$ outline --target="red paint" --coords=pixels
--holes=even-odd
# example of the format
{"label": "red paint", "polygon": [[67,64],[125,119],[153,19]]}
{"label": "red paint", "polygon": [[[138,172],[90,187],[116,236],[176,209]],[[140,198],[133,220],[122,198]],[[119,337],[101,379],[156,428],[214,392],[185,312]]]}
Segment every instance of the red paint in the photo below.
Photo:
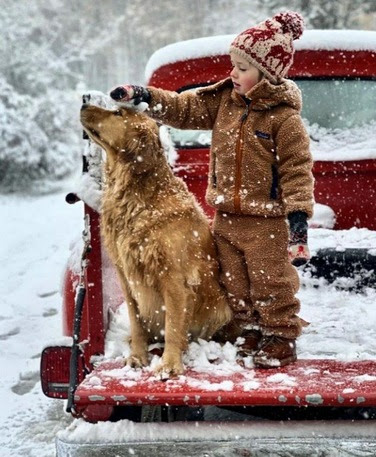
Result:
{"label": "red paint", "polygon": [[[376,77],[376,53],[369,51],[348,51],[298,50],[295,54],[293,64],[289,71],[289,77]],[[218,56],[206,57],[184,60],[162,66],[155,71],[148,82],[148,85],[159,87],[170,90],[178,90],[183,87],[219,81],[229,76],[232,67],[231,66],[229,55],[220,55]]]}
{"label": "red paint", "polygon": [[85,281],[87,290],[85,299],[83,328],[86,327],[89,340],[88,346],[85,351],[85,359],[88,364],[92,355],[104,353],[104,340],[105,330],[103,327],[103,303],[102,280],[102,265],[101,250],[100,227],[100,219],[98,213],[85,204],[85,213],[90,217],[91,249],[88,255],[88,265],[86,271]]}
{"label": "red paint", "polygon": [[73,415],[77,418],[83,418],[86,422],[95,423],[102,421],[107,421],[111,416],[114,410],[114,406],[107,404],[93,404],[83,407],[77,406],[75,411]]}
{"label": "red paint", "polygon": [[333,209],[336,215],[336,222],[335,229],[348,229],[353,227],[366,228],[372,230],[376,230],[376,191],[375,187],[376,179],[376,160],[358,160],[360,161],[337,162],[315,162],[313,171],[315,179],[315,186],[314,190],[316,202],[328,205]]}
{"label": "red paint", "polygon": [[[105,330],[103,327],[103,304],[101,242],[100,237],[100,219],[98,214],[88,206],[86,204],[84,210],[90,221],[91,249],[87,256],[88,263],[84,280],[86,289],[86,293],[83,310],[80,337],[80,341],[88,341],[84,346],[85,362],[89,366],[91,356],[97,354],[103,354],[104,350],[104,338]],[[79,276],[68,269],[65,271],[64,284],[63,311],[63,334],[67,336],[73,336],[73,328],[76,288],[79,281]]]}
{"label": "red paint", "polygon": [[209,149],[205,148],[199,149],[182,149],[178,150],[179,156],[174,168],[174,173],[185,181],[189,190],[193,193],[208,217],[211,219],[214,217],[215,210],[206,203],[205,196],[208,181],[209,165]]}
{"label": "red paint", "polygon": [[75,274],[67,267],[65,273],[63,283],[63,296],[62,313],[63,323],[62,321],[63,329],[63,336],[72,336],[73,332],[74,312],[75,303],[76,287],[79,281],[79,276]]}
{"label": "red paint", "polygon": [[[376,160],[358,160],[360,161],[328,162],[317,161],[314,165],[313,172],[315,179],[315,186],[314,190],[316,202],[330,206],[336,214],[337,219],[335,229],[347,229],[353,227],[365,227],[376,231],[376,188],[375,184],[376,178]],[[209,165],[209,149],[179,149],[179,158],[174,168],[177,175],[185,180],[190,191],[193,192],[208,216],[213,219],[215,210],[206,203],[205,195],[208,179]]]}
{"label": "red paint", "polygon": [[[170,380],[163,382],[155,379],[154,375],[147,371],[142,371],[142,379],[135,386],[125,387],[122,383],[126,379],[126,372],[117,378],[107,375],[105,370],[120,369],[124,366],[122,362],[109,361],[102,364],[92,373],[102,381],[98,388],[90,384],[87,379],[82,382],[76,393],[78,406],[83,407],[89,404],[126,405],[148,404],[189,405],[253,405],[276,406],[305,406],[309,405],[328,406],[376,406],[376,397],[375,380],[355,380],[359,376],[376,374],[376,361],[342,362],[331,360],[300,360],[295,363],[282,368],[249,370],[230,374],[211,374],[188,370],[181,379]],[[207,390],[189,385],[189,380],[212,383],[233,382],[232,390]],[[278,382],[270,382],[269,376],[278,375],[287,375],[294,385],[289,385]],[[253,389],[245,391],[242,383],[252,381],[259,383]],[[88,398],[93,395],[98,395],[105,399],[93,401]],[[255,375],[246,379],[245,373]]]}

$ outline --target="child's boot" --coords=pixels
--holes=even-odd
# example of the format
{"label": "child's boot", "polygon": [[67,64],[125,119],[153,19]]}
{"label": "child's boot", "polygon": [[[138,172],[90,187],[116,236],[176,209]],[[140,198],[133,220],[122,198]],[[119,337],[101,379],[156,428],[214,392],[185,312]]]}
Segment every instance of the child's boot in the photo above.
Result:
{"label": "child's boot", "polygon": [[272,368],[281,367],[294,362],[297,360],[296,349],[296,340],[284,338],[279,336],[272,335],[270,336],[264,336],[260,343],[260,348],[256,353],[253,360],[256,367],[265,368]]}
{"label": "child's boot", "polygon": [[260,331],[252,329],[248,330],[244,330],[240,337],[244,339],[244,342],[239,345],[238,354],[243,357],[251,356],[255,355],[260,347],[260,343],[262,339],[262,335]]}

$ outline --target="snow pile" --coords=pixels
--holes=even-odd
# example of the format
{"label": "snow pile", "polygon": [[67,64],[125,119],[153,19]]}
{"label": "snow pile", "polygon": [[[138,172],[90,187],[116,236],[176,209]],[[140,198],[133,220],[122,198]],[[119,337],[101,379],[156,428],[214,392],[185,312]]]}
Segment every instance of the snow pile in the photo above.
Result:
{"label": "snow pile", "polygon": [[321,228],[309,229],[308,234],[308,243],[312,254],[315,254],[319,249],[334,248],[339,251],[342,251],[347,248],[358,248],[367,249],[370,254],[376,255],[376,231],[370,230],[366,228],[358,228],[354,227],[347,230],[332,230]]}
{"label": "snow pile", "polygon": [[376,290],[372,288],[365,288],[361,293],[347,290],[337,290],[334,284],[329,284],[322,278],[312,278],[308,272],[301,275],[301,286],[298,296],[301,301],[302,309],[300,315],[310,323],[298,341],[298,357],[306,359],[315,358],[324,358],[348,361],[376,359]]}
{"label": "snow pile", "polygon": [[82,173],[77,180],[74,187],[74,193],[84,202],[90,207],[98,212],[100,211],[101,207],[102,190],[101,186],[101,182],[96,179],[92,176],[90,172]]}
{"label": "snow pile", "polygon": [[171,44],[164,47],[154,52],[147,63],[145,70],[145,78],[147,82],[155,71],[162,66],[177,62],[196,58],[205,57],[228,54],[230,44],[236,35],[223,35],[221,36],[217,36],[193,39]]}
{"label": "snow pile", "polygon": [[[156,51],[150,58],[146,66],[145,73],[145,78],[148,82],[153,73],[159,68],[166,65],[181,61],[203,57],[215,56],[228,54],[230,45],[236,35],[231,34],[193,39],[171,44],[164,47]],[[376,32],[372,31],[346,30],[316,30],[306,30],[303,34],[301,38],[294,43],[297,50],[339,50],[362,51],[376,51]]]}
{"label": "snow pile", "polygon": [[115,359],[120,356],[124,357],[128,357],[130,354],[129,342],[130,336],[129,318],[126,304],[122,303],[115,312],[113,311],[110,312],[110,318],[108,330],[106,334],[105,345],[105,354],[104,359]]}
{"label": "snow pile", "polygon": [[174,165],[178,159],[178,153],[174,146],[170,132],[170,130],[167,126],[163,125],[161,125],[159,129],[159,135],[161,143],[165,153],[166,158],[168,162],[171,166],[175,166]]}
{"label": "snow pile", "polygon": [[[306,359],[319,358],[325,358],[349,361],[354,360],[376,359],[376,289],[366,288],[361,292],[336,289],[335,285],[329,284],[323,279],[312,278],[309,273],[300,273],[301,286],[298,296],[301,302],[302,309],[300,315],[310,323],[298,341],[298,357]],[[185,366],[195,371],[201,372],[223,374],[228,373],[243,372],[244,368],[236,362],[237,345],[241,340],[234,344],[228,342],[224,345],[211,341],[200,340],[191,343],[183,359]],[[106,340],[104,360],[128,357],[130,353],[129,344],[130,331],[126,304],[124,303],[112,314]],[[156,354],[150,358],[151,368],[156,366],[160,359]],[[246,369],[252,368],[251,357],[244,359]],[[151,349],[159,346],[154,344]],[[353,319],[355,312],[357,317]]]}
{"label": "snow pile", "polygon": [[[138,455],[139,448],[132,449],[132,443],[148,443],[152,442],[171,443],[171,449],[175,448],[177,442],[188,443],[186,442],[213,441],[218,443],[228,441],[239,444],[241,453],[242,439],[248,442],[253,439],[255,455],[306,455],[303,450],[308,450],[307,441],[317,438],[316,447],[309,447],[309,455],[318,457],[325,455],[337,456],[350,455],[346,450],[343,455],[336,444],[323,444],[329,438],[336,438],[342,441],[343,437],[359,439],[363,436],[365,441],[374,435],[374,423],[362,424],[362,428],[352,421],[343,422],[339,425],[322,421],[285,422],[279,421],[241,422],[191,423],[184,422],[168,423],[136,423],[125,419],[114,423],[108,422],[89,424],[80,419],[75,421],[72,425],[58,435],[61,440],[76,443],[124,443],[122,447],[118,449],[119,457],[126,451],[130,455]],[[298,454],[293,451],[285,441],[291,437],[295,443],[300,441],[304,443]],[[264,446],[261,454],[256,451],[258,440],[267,439],[268,444]],[[281,445],[271,448],[272,443],[278,443],[278,439],[281,439]],[[353,445],[349,444],[349,451],[352,455]],[[372,455],[363,453],[357,455]],[[238,455],[251,455],[246,453]],[[325,445],[325,451],[321,446]]]}
{"label": "snow pile", "polygon": [[335,219],[336,219],[334,210],[328,206],[323,204],[315,203],[314,206],[314,210],[312,218],[309,221],[309,228],[321,228],[332,229],[335,224]]}

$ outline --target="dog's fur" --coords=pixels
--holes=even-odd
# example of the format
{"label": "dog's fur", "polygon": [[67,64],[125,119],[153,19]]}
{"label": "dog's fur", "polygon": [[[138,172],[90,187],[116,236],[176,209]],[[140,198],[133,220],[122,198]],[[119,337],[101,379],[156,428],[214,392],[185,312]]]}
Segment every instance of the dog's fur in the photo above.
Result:
{"label": "dog's fur", "polygon": [[131,354],[127,362],[136,367],[148,365],[148,343],[165,340],[164,354],[157,372],[174,376],[183,372],[182,353],[187,347],[189,337],[210,339],[214,333],[231,319],[231,312],[223,292],[219,285],[215,246],[206,217],[183,181],[172,174],[160,142],[156,122],[146,115],[127,108],[112,111],[97,107],[84,105],[81,111],[81,122],[89,137],[106,150],[105,185],[102,205],[101,228],[105,245],[117,271],[128,306],[131,326]]}

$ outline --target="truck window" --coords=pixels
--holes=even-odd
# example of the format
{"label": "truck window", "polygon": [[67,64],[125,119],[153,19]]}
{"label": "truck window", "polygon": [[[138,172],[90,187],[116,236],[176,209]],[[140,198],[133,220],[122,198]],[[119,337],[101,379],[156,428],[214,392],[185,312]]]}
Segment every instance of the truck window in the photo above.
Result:
{"label": "truck window", "polygon": [[321,127],[331,130],[338,129],[344,129],[361,126],[369,123],[375,119],[376,93],[376,80],[344,79],[338,79],[320,80],[308,79],[306,80],[296,80],[303,94],[303,106],[302,117],[308,120],[308,124],[317,124]]}
{"label": "truck window", "polygon": [[[354,79],[345,79],[341,78],[331,79],[294,79],[302,91],[303,99],[303,106],[302,117],[307,120],[309,125],[316,124],[329,130],[342,130],[364,125],[370,123],[376,119],[375,111],[376,101],[376,80]],[[211,145],[211,131],[189,130],[182,130],[171,128],[171,135],[176,148],[204,148]]]}

